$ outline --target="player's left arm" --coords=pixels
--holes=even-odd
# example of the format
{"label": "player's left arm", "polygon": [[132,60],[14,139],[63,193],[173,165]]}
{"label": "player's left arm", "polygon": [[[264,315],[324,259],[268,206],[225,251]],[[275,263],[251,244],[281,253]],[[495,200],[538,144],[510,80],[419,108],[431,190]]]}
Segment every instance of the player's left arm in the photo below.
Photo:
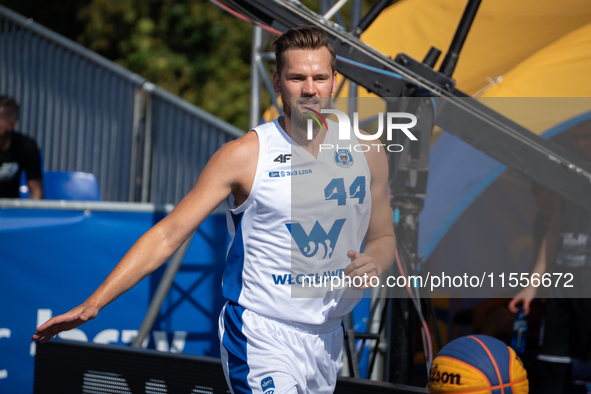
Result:
{"label": "player's left arm", "polygon": [[[365,244],[363,254],[353,250],[348,251],[348,256],[352,261],[345,269],[345,274],[351,276],[367,276],[369,285],[369,278],[374,276],[378,277],[388,270],[394,261],[396,244],[391,211],[387,193],[388,173],[388,161],[383,147],[372,146],[372,149],[365,154],[371,174],[371,182],[370,186],[372,202],[369,225],[365,240]],[[368,288],[365,284],[360,289]]]}

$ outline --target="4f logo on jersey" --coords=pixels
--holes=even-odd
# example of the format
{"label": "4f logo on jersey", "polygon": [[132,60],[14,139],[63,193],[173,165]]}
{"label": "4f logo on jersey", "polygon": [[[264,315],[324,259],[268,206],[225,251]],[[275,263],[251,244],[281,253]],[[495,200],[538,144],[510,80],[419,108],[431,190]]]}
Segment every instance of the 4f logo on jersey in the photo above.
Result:
{"label": "4f logo on jersey", "polygon": [[317,220],[309,234],[307,234],[300,223],[287,223],[286,225],[303,256],[310,258],[321,252],[322,258],[323,259],[331,257],[334,251],[334,247],[336,244],[344,223],[346,219],[337,219],[327,233]]}
{"label": "4f logo on jersey", "polygon": [[291,160],[291,154],[281,154],[272,161],[282,163],[286,163],[286,162]]}

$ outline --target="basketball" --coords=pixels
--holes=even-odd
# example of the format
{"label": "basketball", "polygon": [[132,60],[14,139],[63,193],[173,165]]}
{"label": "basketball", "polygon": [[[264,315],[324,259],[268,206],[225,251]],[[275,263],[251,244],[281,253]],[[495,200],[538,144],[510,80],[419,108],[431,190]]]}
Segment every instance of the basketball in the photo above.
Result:
{"label": "basketball", "polygon": [[494,338],[482,335],[473,335],[459,338],[444,346],[433,361],[430,371],[428,389],[431,394],[441,393],[500,394],[526,394],[530,391],[527,375],[522,362],[515,352],[503,342]]}

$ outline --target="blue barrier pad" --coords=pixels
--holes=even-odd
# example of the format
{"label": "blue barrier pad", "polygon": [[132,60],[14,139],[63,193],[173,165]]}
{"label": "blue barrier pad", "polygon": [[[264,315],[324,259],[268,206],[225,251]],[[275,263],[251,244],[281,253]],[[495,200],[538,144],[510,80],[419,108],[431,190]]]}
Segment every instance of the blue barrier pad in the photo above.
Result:
{"label": "blue barrier pad", "polygon": [[[36,327],[53,315],[61,314],[84,301],[104,279],[134,242],[146,231],[165,216],[164,212],[119,212],[59,209],[12,209],[0,209],[0,241],[3,251],[0,255],[0,392],[32,393],[35,345],[30,339]],[[148,339],[147,347],[166,351],[219,357],[219,342],[217,336],[217,316],[224,302],[221,291],[221,280],[228,240],[225,215],[212,215],[200,227],[189,249],[167,299]],[[139,327],[164,270],[163,266],[101,311],[98,318],[61,337],[99,343],[107,343],[129,346]]]}

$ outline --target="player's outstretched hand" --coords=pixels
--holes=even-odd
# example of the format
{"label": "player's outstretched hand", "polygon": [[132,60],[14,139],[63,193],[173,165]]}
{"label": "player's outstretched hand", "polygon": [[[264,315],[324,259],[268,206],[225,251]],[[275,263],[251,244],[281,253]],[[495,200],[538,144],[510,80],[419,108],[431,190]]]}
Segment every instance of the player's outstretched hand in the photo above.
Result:
{"label": "player's outstretched hand", "polygon": [[[351,263],[346,267],[344,273],[350,277],[356,289],[363,290],[372,287],[371,283],[377,283],[378,279],[371,279],[374,277],[378,278],[382,273],[380,268],[373,258],[366,254],[360,253],[350,249],[346,255],[351,259]],[[360,277],[361,279],[354,279],[354,277]],[[358,286],[359,282],[362,286]]]}
{"label": "player's outstretched hand", "polygon": [[528,315],[530,310],[530,305],[536,295],[537,289],[530,286],[520,291],[510,302],[508,306],[511,312],[515,314],[518,313],[518,308],[519,304],[522,304],[525,315]]}
{"label": "player's outstretched hand", "polygon": [[91,304],[84,303],[66,313],[52,318],[37,328],[37,332],[32,336],[31,340],[36,340],[40,339],[40,343],[45,343],[60,332],[71,330],[96,317],[98,313],[98,308]]}

